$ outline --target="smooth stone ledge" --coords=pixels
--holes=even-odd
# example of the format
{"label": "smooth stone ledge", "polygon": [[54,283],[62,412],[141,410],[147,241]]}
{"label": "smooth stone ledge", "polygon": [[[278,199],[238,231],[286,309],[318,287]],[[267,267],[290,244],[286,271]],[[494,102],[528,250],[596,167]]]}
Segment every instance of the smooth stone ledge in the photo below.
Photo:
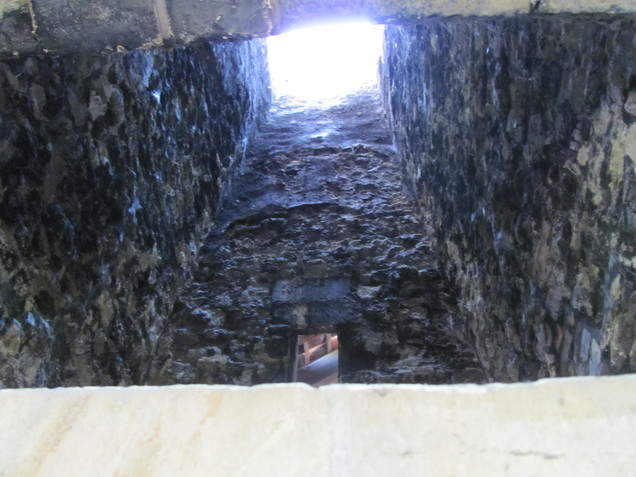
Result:
{"label": "smooth stone ledge", "polygon": [[372,476],[376,475],[421,476],[618,476],[633,475],[636,464],[636,374],[613,377],[553,379],[524,384],[433,386],[407,385],[335,385],[316,389],[300,384],[246,387],[200,385],[161,387],[37,389],[0,391],[0,476],[204,476],[326,476]]}

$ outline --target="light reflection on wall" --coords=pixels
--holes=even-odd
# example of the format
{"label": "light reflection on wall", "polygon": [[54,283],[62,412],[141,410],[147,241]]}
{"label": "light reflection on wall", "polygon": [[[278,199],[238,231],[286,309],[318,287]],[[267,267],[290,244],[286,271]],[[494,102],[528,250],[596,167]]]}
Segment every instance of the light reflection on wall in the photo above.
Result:
{"label": "light reflection on wall", "polygon": [[273,90],[275,98],[289,103],[310,106],[330,107],[341,102],[348,95],[361,89],[377,86],[378,61],[382,50],[383,26],[364,23],[349,23],[301,29],[268,38],[269,59]]}

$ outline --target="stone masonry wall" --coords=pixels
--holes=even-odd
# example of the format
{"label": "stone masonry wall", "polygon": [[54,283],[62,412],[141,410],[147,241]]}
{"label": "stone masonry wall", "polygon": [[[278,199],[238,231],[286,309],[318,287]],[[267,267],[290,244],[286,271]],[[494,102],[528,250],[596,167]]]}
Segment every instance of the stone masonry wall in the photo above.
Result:
{"label": "stone masonry wall", "polygon": [[459,297],[453,325],[456,333],[472,345],[491,380],[511,381],[548,376],[636,372],[636,181],[636,20],[632,17],[526,16],[496,19],[429,20],[418,26],[387,28],[385,60],[382,73],[386,104],[401,154],[404,174],[417,199],[448,273],[457,286]]}
{"label": "stone masonry wall", "polygon": [[330,108],[296,108],[284,103],[276,103],[238,170],[214,230],[205,242],[191,283],[176,302],[159,345],[156,360],[148,379],[149,384],[234,384],[249,385],[295,379],[297,335],[336,331],[339,343],[338,368],[340,382],[446,383],[483,382],[484,374],[466,346],[448,337],[443,301],[446,290],[426,235],[422,234],[414,206],[402,188],[397,156],[383,117],[379,90],[372,89],[347,97],[343,103]]}
{"label": "stone masonry wall", "polygon": [[132,384],[142,381],[164,323],[177,294],[187,280],[200,244],[207,232],[233,165],[242,156],[252,125],[270,99],[263,43],[253,41],[98,56],[37,57],[0,63],[0,387]]}

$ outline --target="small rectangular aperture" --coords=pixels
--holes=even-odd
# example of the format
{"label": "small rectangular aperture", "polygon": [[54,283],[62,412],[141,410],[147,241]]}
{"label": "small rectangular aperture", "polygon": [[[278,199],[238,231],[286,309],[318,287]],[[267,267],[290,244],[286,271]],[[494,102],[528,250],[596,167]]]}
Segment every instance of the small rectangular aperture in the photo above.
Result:
{"label": "small rectangular aperture", "polygon": [[296,382],[303,382],[315,386],[320,386],[330,384],[338,383],[338,336],[334,333],[320,333],[322,334],[302,335],[298,335],[296,364],[297,368],[296,377]]}

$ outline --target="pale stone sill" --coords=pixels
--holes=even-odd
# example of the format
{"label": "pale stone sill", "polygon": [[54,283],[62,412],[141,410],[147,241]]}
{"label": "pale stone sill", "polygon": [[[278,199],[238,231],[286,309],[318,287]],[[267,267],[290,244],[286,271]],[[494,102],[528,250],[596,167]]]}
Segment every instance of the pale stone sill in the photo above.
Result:
{"label": "pale stone sill", "polygon": [[636,465],[636,374],[612,377],[555,379],[521,384],[434,386],[406,385],[334,385],[316,389],[300,384],[266,385],[249,388],[228,386],[179,386],[161,387],[33,389],[0,391],[0,476],[285,476],[549,476],[632,476]]}

